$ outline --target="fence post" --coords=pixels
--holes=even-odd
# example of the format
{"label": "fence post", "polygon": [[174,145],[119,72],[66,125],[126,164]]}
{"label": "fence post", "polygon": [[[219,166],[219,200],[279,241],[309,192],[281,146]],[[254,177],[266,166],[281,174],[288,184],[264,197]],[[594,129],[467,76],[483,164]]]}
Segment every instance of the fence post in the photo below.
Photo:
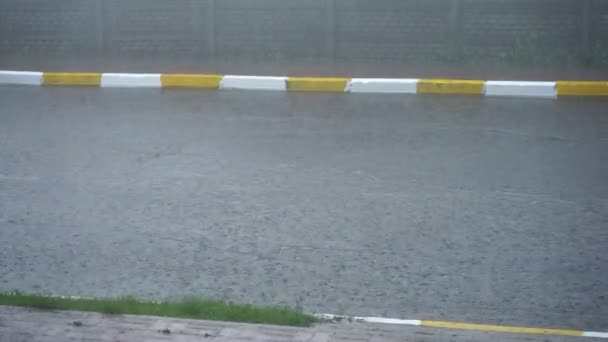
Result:
{"label": "fence post", "polygon": [[462,2],[461,0],[450,0],[449,10],[448,17],[448,27],[449,31],[446,35],[450,41],[447,45],[450,49],[449,55],[455,54],[455,58],[459,60],[462,58],[463,51],[462,44],[463,43],[462,34],[463,33],[462,26],[463,19]]}
{"label": "fence post", "polygon": [[93,9],[95,12],[95,20],[96,50],[98,56],[103,56],[105,53],[105,31],[104,33],[105,27],[104,23],[105,17],[105,0],[97,0],[99,1],[94,1],[95,5]]}
{"label": "fence post", "polygon": [[336,11],[335,0],[326,0],[325,17],[325,28],[326,26],[325,42],[327,57],[331,62],[335,62],[335,17]]}
{"label": "fence post", "polygon": [[581,39],[580,50],[581,48],[580,55],[585,59],[589,58],[591,51],[590,41],[591,27],[591,0],[582,0],[581,16],[581,20],[580,22],[581,26],[580,33],[581,34],[580,41]]}
{"label": "fence post", "polygon": [[216,0],[208,0],[207,4],[206,19],[206,24],[205,28],[207,45],[208,57],[210,59],[216,59],[216,17]]}
{"label": "fence post", "polygon": [[200,57],[204,56],[206,48],[206,38],[204,35],[205,30],[206,18],[203,14],[206,4],[196,0],[190,0],[189,5],[190,24],[190,28],[192,31],[192,44],[195,44],[194,49],[196,56]]}

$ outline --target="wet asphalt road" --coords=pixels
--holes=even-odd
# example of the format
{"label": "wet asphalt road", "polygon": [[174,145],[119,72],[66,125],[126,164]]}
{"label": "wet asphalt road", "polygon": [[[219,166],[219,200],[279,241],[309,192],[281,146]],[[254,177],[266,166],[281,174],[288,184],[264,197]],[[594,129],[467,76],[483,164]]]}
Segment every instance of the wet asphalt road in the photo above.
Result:
{"label": "wet asphalt road", "polygon": [[82,296],[132,295],[158,298],[198,294],[260,304],[302,305],[308,311],[391,317],[450,320],[600,330],[608,330],[608,100],[550,100],[384,95],[308,94],[227,91],[221,92],[1,87],[0,96],[0,289]]}

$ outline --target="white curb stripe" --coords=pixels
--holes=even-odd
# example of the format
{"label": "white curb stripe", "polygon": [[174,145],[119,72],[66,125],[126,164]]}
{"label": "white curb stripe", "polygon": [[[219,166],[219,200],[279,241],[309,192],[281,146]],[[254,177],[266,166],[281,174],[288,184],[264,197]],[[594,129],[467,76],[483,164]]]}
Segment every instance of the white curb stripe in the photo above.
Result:
{"label": "white curb stripe", "polygon": [[417,94],[417,89],[418,79],[393,79],[371,78],[353,78],[347,85],[346,91],[354,93],[396,93]]}
{"label": "white curb stripe", "polygon": [[286,83],[287,77],[256,76],[224,75],[220,83],[220,89],[237,89],[260,90],[286,91],[287,87]]}
{"label": "white curb stripe", "polygon": [[372,317],[366,317],[348,316],[329,314],[315,314],[314,316],[320,319],[335,320],[342,320],[362,322],[373,323],[387,324],[408,325],[421,326],[421,320],[407,320],[390,318]]}
{"label": "white curb stripe", "polygon": [[103,73],[101,81],[101,87],[126,87],[161,88],[161,78],[160,74],[141,74],[109,73]]}
{"label": "white curb stripe", "polygon": [[584,331],[582,336],[585,337],[605,338],[607,338],[608,340],[608,332],[598,332],[588,331]]}
{"label": "white curb stripe", "polygon": [[496,96],[539,97],[544,97],[553,98],[557,97],[556,82],[542,82],[520,81],[485,81],[485,92],[486,96]]}
{"label": "white curb stripe", "polygon": [[409,325],[420,326],[422,321],[418,320],[409,320],[393,319],[389,318],[371,317],[360,317],[361,320],[365,322],[372,323],[390,324]]}
{"label": "white curb stripe", "polygon": [[0,71],[0,84],[25,85],[42,85],[42,72],[18,71]]}

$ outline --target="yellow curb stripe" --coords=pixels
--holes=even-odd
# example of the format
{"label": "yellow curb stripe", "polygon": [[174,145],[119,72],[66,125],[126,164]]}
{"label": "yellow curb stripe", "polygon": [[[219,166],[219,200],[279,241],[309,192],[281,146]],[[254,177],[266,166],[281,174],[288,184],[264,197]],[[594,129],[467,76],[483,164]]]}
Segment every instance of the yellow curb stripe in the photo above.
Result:
{"label": "yellow curb stripe", "polygon": [[608,81],[558,81],[556,87],[558,96],[608,96]]}
{"label": "yellow curb stripe", "polygon": [[483,95],[484,89],[485,81],[481,80],[458,80],[436,79],[420,79],[417,86],[417,92],[424,94],[453,94],[476,95]]}
{"label": "yellow curb stripe", "polygon": [[288,91],[305,91],[328,92],[344,92],[347,84],[351,79],[349,78],[330,78],[308,77],[288,77],[287,82],[287,87]]}
{"label": "yellow curb stripe", "polygon": [[517,333],[518,334],[534,334],[551,335],[574,336],[583,336],[583,331],[563,329],[537,328],[526,327],[504,326],[494,325],[478,324],[451,322],[437,321],[421,320],[421,326],[427,327],[466,330],[470,330],[492,332]]}
{"label": "yellow curb stripe", "polygon": [[175,87],[196,88],[215,89],[219,89],[221,81],[223,77],[222,75],[206,74],[161,74],[161,81],[162,87]]}
{"label": "yellow curb stripe", "polygon": [[101,73],[79,72],[43,72],[42,85],[75,86],[100,86],[101,82]]}

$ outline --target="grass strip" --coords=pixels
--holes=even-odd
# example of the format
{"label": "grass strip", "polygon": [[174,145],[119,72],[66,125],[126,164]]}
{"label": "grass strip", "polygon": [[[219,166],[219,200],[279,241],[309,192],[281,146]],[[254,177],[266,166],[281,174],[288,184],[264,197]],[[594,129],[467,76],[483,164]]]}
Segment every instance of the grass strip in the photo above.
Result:
{"label": "grass strip", "polygon": [[70,310],[96,312],[107,314],[115,314],[144,315],[181,318],[239,322],[306,327],[317,321],[314,317],[303,312],[285,307],[258,307],[250,305],[236,304],[218,300],[203,299],[192,297],[187,297],[177,301],[156,302],[141,300],[132,297],[87,299],[26,294],[16,293],[0,293],[0,305],[5,305],[36,308],[46,310]]}

